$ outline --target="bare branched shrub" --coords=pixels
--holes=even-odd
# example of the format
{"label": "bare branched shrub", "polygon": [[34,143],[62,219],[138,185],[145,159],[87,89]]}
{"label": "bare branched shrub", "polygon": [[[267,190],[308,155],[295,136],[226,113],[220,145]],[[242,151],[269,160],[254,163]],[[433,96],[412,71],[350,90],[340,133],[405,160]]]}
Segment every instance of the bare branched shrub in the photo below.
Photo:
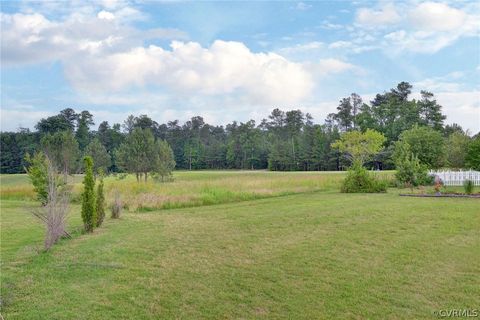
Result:
{"label": "bare branched shrub", "polygon": [[111,218],[116,219],[118,219],[120,216],[122,208],[122,203],[120,195],[120,192],[117,190],[115,190],[114,197],[114,201],[111,207]]}
{"label": "bare branched shrub", "polygon": [[51,162],[47,157],[47,166],[48,170],[47,181],[47,186],[48,196],[46,205],[33,211],[33,215],[39,219],[45,226],[46,230],[45,241],[44,240],[45,249],[47,250],[63,236],[71,237],[66,231],[65,226],[69,207],[69,203],[67,187],[63,185]]}

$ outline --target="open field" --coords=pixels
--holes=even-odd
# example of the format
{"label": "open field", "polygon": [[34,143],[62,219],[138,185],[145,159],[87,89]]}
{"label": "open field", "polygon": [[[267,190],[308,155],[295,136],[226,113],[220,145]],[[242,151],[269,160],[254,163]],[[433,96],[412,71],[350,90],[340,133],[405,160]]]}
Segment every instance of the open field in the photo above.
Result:
{"label": "open field", "polygon": [[[73,239],[61,241],[49,252],[41,252],[43,230],[26,211],[37,204],[29,199],[26,176],[2,176],[1,225],[1,314],[7,319],[145,319],[153,318],[182,319],[240,318],[299,319],[337,318],[414,319],[435,319],[434,312],[443,309],[477,309],[480,292],[480,201],[476,199],[426,199],[398,197],[399,190],[393,188],[386,194],[342,194],[337,192],[342,173],[216,172],[176,172],[175,183],[138,185],[129,179],[107,178],[107,191],[120,190],[130,207],[119,220],[109,220],[91,236],[78,231],[81,226],[79,205],[73,204],[68,228],[73,231]],[[185,208],[157,210],[153,208],[169,208],[164,203]],[[153,200],[135,199],[147,193]],[[17,194],[4,192],[16,188]],[[170,201],[156,200],[154,195]],[[138,210],[144,202],[147,209]]]}
{"label": "open field", "polygon": [[[111,201],[115,192],[119,192],[127,209],[131,211],[149,211],[159,209],[163,209],[209,205],[234,202],[272,197],[298,193],[337,190],[344,173],[340,172],[281,172],[259,171],[176,171],[174,175],[174,182],[158,183],[151,179],[145,183],[137,183],[134,176],[130,175],[124,178],[120,176],[111,176],[105,179],[107,202]],[[1,191],[1,199],[18,200],[34,200],[35,195],[26,175],[0,175]],[[69,178],[74,185],[73,201],[79,202],[82,188],[80,174]],[[392,172],[377,173],[381,177],[387,179],[392,177]]]}

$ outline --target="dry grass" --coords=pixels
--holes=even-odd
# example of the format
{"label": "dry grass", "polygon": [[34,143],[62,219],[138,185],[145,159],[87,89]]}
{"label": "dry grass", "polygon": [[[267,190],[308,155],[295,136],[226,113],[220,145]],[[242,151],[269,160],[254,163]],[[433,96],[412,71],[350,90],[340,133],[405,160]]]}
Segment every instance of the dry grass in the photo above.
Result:
{"label": "dry grass", "polygon": [[[124,207],[130,211],[150,211],[160,209],[164,209],[201,206],[266,198],[291,194],[338,190],[340,183],[344,176],[344,172],[280,172],[258,171],[175,171],[173,182],[160,183],[151,179],[147,182],[137,182],[132,175],[123,178],[112,176],[105,178],[105,190],[107,207],[114,203],[116,191],[118,192]],[[25,175],[2,175],[1,199],[23,200],[34,199],[35,194]],[[72,201],[79,203],[82,188],[81,176],[72,177],[73,187]],[[392,177],[392,172],[382,172],[381,177]]]}

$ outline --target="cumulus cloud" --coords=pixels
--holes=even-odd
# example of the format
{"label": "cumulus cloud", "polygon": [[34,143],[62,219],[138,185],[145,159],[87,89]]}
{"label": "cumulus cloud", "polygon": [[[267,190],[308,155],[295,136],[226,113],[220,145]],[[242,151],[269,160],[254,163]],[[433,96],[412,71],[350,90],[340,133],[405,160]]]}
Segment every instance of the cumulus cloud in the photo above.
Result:
{"label": "cumulus cloud", "polygon": [[339,73],[347,71],[356,71],[354,72],[360,71],[360,68],[352,64],[338,59],[332,58],[322,59],[317,63],[313,64],[312,66],[315,70],[317,74],[324,75]]}
{"label": "cumulus cloud", "polygon": [[433,2],[425,2],[420,4],[410,11],[408,18],[413,27],[420,30],[429,31],[450,31],[462,27],[467,22],[468,16],[466,13],[461,10],[451,7],[443,3]]}
{"label": "cumulus cloud", "polygon": [[183,32],[173,29],[153,29],[141,31],[123,23],[125,19],[121,14],[123,8],[114,14],[106,11],[100,11],[97,16],[72,16],[62,21],[53,21],[38,13],[26,14],[21,13],[11,14],[0,14],[1,31],[2,63],[7,66],[62,60],[68,60],[77,55],[83,55],[88,53],[109,52],[118,52],[134,46],[142,45],[144,39],[151,38],[185,38],[186,36]]}
{"label": "cumulus cloud", "polygon": [[274,53],[253,53],[241,42],[229,42],[217,40],[210,47],[206,48],[195,42],[188,42],[172,41],[170,50],[166,50],[160,47],[152,45],[148,47],[135,47],[128,51],[103,55],[92,55],[65,65],[65,74],[75,87],[89,91],[118,91],[133,86],[141,87],[146,84],[164,86],[177,91],[209,95],[224,94],[245,94],[250,97],[252,101],[270,103],[280,102],[291,103],[298,102],[309,94],[313,85],[310,75],[301,64],[291,62],[281,56]]}
{"label": "cumulus cloud", "polygon": [[313,6],[310,4],[308,4],[304,2],[298,2],[296,6],[296,9],[301,10],[307,10],[311,8]]}
{"label": "cumulus cloud", "polygon": [[366,27],[373,28],[378,27],[382,27],[386,25],[395,24],[401,20],[401,16],[397,11],[394,5],[390,3],[391,4],[386,4],[379,9],[363,8],[358,9],[356,13],[355,22],[360,25]]}
{"label": "cumulus cloud", "polygon": [[480,90],[471,90],[469,91],[447,92],[439,92],[435,93],[438,103],[444,107],[443,110],[447,117],[447,123],[459,123],[461,126],[470,130],[473,135],[480,132]]}
{"label": "cumulus cloud", "polygon": [[383,5],[380,9],[366,8],[357,9],[355,23],[357,28],[368,30],[378,36],[383,37],[381,48],[393,53],[406,51],[431,54],[451,45],[461,38],[477,36],[480,25],[480,3],[460,3],[458,8],[444,3],[428,1],[409,6],[404,3],[391,3]]}

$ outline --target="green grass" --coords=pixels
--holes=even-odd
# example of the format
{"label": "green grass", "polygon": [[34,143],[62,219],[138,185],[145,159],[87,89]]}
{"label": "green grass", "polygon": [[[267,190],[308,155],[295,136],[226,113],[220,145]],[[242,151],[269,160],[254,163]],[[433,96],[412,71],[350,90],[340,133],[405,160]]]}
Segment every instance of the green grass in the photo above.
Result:
{"label": "green grass", "polygon": [[[259,199],[298,193],[337,190],[344,173],[338,172],[280,172],[258,171],[230,171],[174,171],[174,182],[164,183],[159,183],[150,179],[146,182],[137,183],[133,175],[123,178],[111,176],[105,179],[106,203],[112,203],[114,192],[120,192],[123,203],[131,211],[151,211],[159,209],[166,209],[209,205]],[[26,175],[1,175],[1,199],[10,200],[35,200],[35,195]],[[76,175],[70,178],[74,186],[72,200],[79,203],[82,186],[81,182],[82,176]],[[389,172],[381,174],[386,177],[391,176]]]}
{"label": "green grass", "polygon": [[[33,202],[2,199],[1,222],[2,284],[2,315],[9,319],[232,319],[334,319],[343,318],[366,319],[435,319],[433,312],[442,309],[478,308],[480,292],[480,202],[476,199],[399,198],[396,188],[385,194],[339,194],[333,186],[316,191],[252,200],[216,205],[144,212],[126,212],[120,220],[108,220],[91,235],[74,234],[73,239],[63,241],[48,252],[41,252],[43,230],[25,211]],[[222,173],[196,173],[182,173],[176,181],[197,186],[195,182],[215,184],[215,179],[228,186]],[[69,223],[70,231],[81,226],[79,206],[73,206]],[[240,173],[227,172],[228,179],[245,183]],[[257,172],[267,179],[276,179],[275,173]],[[306,184],[311,185],[310,174],[305,173]],[[221,197],[232,197],[231,191],[226,191]],[[293,173],[295,179],[301,179],[301,173]],[[280,181],[289,174],[279,174]]]}

